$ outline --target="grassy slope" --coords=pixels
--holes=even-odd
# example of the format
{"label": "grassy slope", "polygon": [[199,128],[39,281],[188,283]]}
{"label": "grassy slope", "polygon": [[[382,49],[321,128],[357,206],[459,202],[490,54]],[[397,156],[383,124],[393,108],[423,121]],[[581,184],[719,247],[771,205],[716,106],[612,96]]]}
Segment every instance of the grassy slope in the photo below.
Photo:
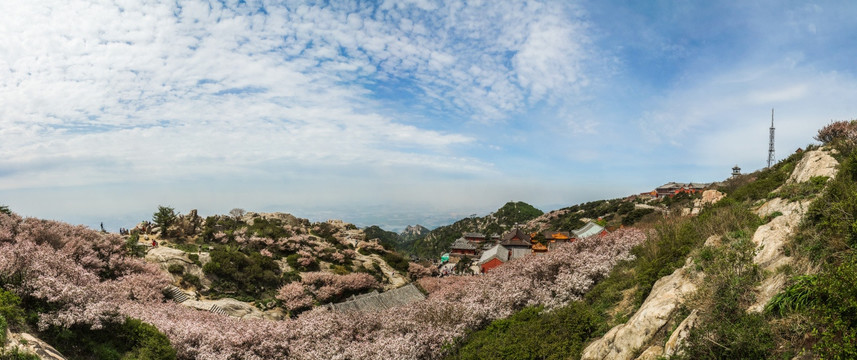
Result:
{"label": "grassy slope", "polygon": [[[571,313],[581,318],[577,322],[567,319],[569,310],[545,313],[532,309],[508,319],[500,320],[462,340],[451,352],[450,358],[481,358],[479,354],[488,353],[515,343],[522,347],[501,354],[493,353],[495,358],[542,358],[538,349],[554,349],[550,356],[558,358],[578,358],[583,345],[625,320],[636,311],[657,279],[670,273],[683,264],[686,257],[692,254],[699,270],[709,275],[709,280],[692,303],[708,308],[701,315],[704,325],[692,332],[686,351],[687,358],[788,358],[805,348],[830,357],[853,358],[855,333],[855,284],[857,264],[850,252],[857,238],[857,226],[854,218],[857,213],[857,156],[851,148],[843,148],[843,170],[811,208],[809,216],[792,246],[795,252],[810,258],[816,263],[828,263],[822,272],[810,279],[826,284],[826,288],[807,294],[806,285],[797,280],[795,289],[789,289],[791,297],[816,299],[812,306],[793,306],[793,311],[772,311],[765,314],[748,314],[743,310],[751,299],[747,296],[762,276],[752,262],[753,247],[750,239],[757,226],[771,219],[760,219],[751,211],[752,207],[765,199],[788,178],[802,154],[796,154],[773,167],[729,181],[721,190],[728,194],[727,198],[692,218],[668,218],[654,224],[652,234],[646,243],[635,249],[636,260],[615,266],[610,276],[596,286]],[[527,341],[518,341],[522,330],[539,335],[558,323],[584,323],[592,326],[570,331],[573,335],[559,340],[552,336],[529,337]],[[798,188],[785,190],[780,196],[811,196],[823,188],[817,181]],[[709,235],[724,235],[723,245],[715,248],[701,246]],[[811,327],[799,325],[801,321],[809,321],[819,332],[814,334]],[[833,306],[822,299],[847,299]],[[784,295],[778,301],[789,303]],[[597,321],[591,322],[591,313]]]}

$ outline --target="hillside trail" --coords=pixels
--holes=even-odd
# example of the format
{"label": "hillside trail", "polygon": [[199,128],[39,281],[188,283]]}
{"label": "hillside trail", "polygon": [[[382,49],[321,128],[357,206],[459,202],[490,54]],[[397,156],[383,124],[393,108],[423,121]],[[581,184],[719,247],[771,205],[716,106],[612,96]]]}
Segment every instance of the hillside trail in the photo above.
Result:
{"label": "hillside trail", "polygon": [[[673,355],[697,320],[695,310],[679,324],[664,344],[655,343],[656,337],[673,318],[686,297],[695,292],[702,275],[691,271],[692,261],[689,257],[684,266],[671,274],[658,280],[641,306],[626,323],[615,326],[602,337],[589,344],[583,351],[582,360],[607,359],[627,360],[634,359],[644,360]],[[754,210],[761,218],[778,212],[783,214],[758,227],[752,238],[758,249],[753,261],[765,270],[766,276],[757,289],[757,301],[747,311],[761,311],[770,299],[784,287],[788,276],[776,270],[793,262],[792,258],[785,255],[782,250],[788,239],[796,230],[812,199],[807,199],[793,202],[783,198],[772,198]],[[787,180],[786,184],[805,182],[816,176],[836,177],[838,162],[823,148],[806,152]],[[706,240],[706,245],[715,242],[718,237],[714,236]]]}

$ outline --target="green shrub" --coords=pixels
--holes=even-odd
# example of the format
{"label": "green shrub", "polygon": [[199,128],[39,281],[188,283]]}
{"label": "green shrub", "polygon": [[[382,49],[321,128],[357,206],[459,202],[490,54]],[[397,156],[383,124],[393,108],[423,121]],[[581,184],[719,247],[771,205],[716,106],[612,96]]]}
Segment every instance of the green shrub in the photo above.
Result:
{"label": "green shrub", "polygon": [[783,316],[790,312],[802,310],[817,304],[818,298],[817,294],[818,280],[818,275],[806,275],[797,277],[793,280],[793,284],[774,296],[766,306],[765,311],[769,313],[774,313]]}
{"label": "green shrub", "polygon": [[345,266],[339,265],[333,265],[331,269],[334,274],[339,275],[346,275],[350,273],[350,272]]}
{"label": "green shrub", "polygon": [[168,272],[177,275],[184,273],[185,269],[183,265],[177,264],[170,264],[168,267]]}
{"label": "green shrub", "polygon": [[270,258],[262,255],[257,252],[253,252],[247,255],[234,248],[223,248],[211,250],[211,261],[205,264],[202,271],[214,277],[211,288],[215,295],[226,294],[248,298],[256,298],[267,292],[273,292],[282,285],[279,266]]}
{"label": "green shrub", "polygon": [[766,307],[767,311],[778,316],[783,316],[793,313],[802,314],[809,327],[814,330],[809,334],[801,334],[815,342],[813,350],[820,358],[841,359],[852,359],[857,358],[857,300],[857,255],[849,254],[841,263],[828,265],[816,275],[803,276],[795,278],[794,283],[773,298]]}
{"label": "green shrub", "polygon": [[139,244],[139,232],[134,231],[125,242],[124,248],[125,248],[127,254],[134,257],[141,257],[145,256],[145,246]]}
{"label": "green shrub", "polygon": [[598,319],[584,303],[575,302],[550,312],[545,312],[542,307],[528,307],[508,318],[494,321],[486,328],[471,334],[466,345],[460,348],[457,353],[449,357],[455,359],[557,359],[578,358],[586,341],[597,326]]}
{"label": "green shrub", "polygon": [[[639,220],[644,216],[653,213],[655,209],[648,209],[642,208],[640,209],[635,209],[627,213],[627,214],[622,220],[621,224],[627,226],[631,226]],[[626,204],[631,204],[630,202]]]}
{"label": "green shrub", "polygon": [[0,317],[3,317],[7,326],[11,327],[12,329],[16,329],[25,323],[25,313],[21,306],[21,299],[13,293],[4,289],[0,288]]}
{"label": "green shrub", "polygon": [[195,287],[196,289],[200,289],[203,287],[200,279],[198,276],[188,273],[184,273],[182,276],[182,282],[187,285],[191,285]]}
{"label": "green shrub", "polygon": [[5,343],[7,339],[6,336],[7,327],[7,322],[4,316],[0,315],[0,345],[1,347]]}
{"label": "green shrub", "polygon": [[299,272],[296,270],[292,270],[292,271],[284,273],[282,276],[282,282],[283,284],[287,284],[292,282],[301,281],[301,277]]}
{"label": "green shrub", "polygon": [[192,254],[188,254],[188,258],[195,264],[198,266],[202,266],[202,265],[199,259],[199,255],[194,253],[190,253]]}
{"label": "green shrub", "polygon": [[828,181],[825,190],[810,206],[792,244],[797,253],[807,257],[814,262],[819,263],[836,262],[835,254],[845,250],[853,249],[857,244],[857,152],[844,156],[839,172],[833,180]]}
{"label": "green shrub", "polygon": [[778,192],[777,192],[770,195],[787,199],[791,201],[797,201],[812,197],[821,192],[824,188],[829,178],[825,176],[814,176],[808,181],[800,183],[794,183],[782,186]]}
{"label": "green shrub", "polygon": [[785,183],[804,153],[803,152],[793,154],[788,158],[769,168],[764,169],[748,176],[751,177],[755,176],[755,181],[745,183],[732,181],[728,183],[741,184],[736,190],[727,185],[726,187],[721,189],[729,194],[732,199],[739,201],[751,201],[763,199],[767,199],[770,193]]}
{"label": "green shrub", "polygon": [[187,253],[195,253],[199,251],[199,249],[198,245],[191,243],[190,244],[184,243],[173,243],[172,247],[183,251]]}
{"label": "green shrub", "polygon": [[681,359],[754,359],[765,358],[775,346],[773,332],[762,314],[749,313],[745,310],[755,299],[754,289],[761,279],[761,269],[752,261],[755,254],[755,244],[750,239],[748,233],[737,231],[727,236],[725,245],[717,247],[707,247],[708,255],[698,260],[698,264],[706,274],[706,280],[691,298],[692,307],[699,310],[699,324],[690,330],[687,339],[682,347],[682,355],[675,357]]}
{"label": "green shrub", "polygon": [[382,254],[382,257],[389,266],[401,273],[407,274],[409,265],[409,261],[405,258],[397,253],[393,252],[386,252]]}
{"label": "green shrub", "polygon": [[634,249],[632,253],[636,256],[635,269],[636,283],[641,284],[641,291],[638,293],[636,303],[640,304],[648,295],[654,282],[662,277],[670,274],[684,263],[685,259],[692,249],[704,240],[699,230],[690,220],[666,221],[655,227],[655,236]]}
{"label": "green shrub", "polygon": [[253,224],[248,227],[248,231],[251,232],[257,236],[265,238],[269,238],[275,240],[283,238],[287,238],[293,235],[293,233],[285,228],[281,219],[266,219],[262,217],[253,219]]}
{"label": "green shrub", "polygon": [[121,323],[106,323],[102,329],[94,330],[87,326],[76,326],[69,328],[51,327],[41,335],[67,358],[120,360],[135,359],[176,359],[176,353],[166,336],[153,326],[136,319],[127,318]]}
{"label": "green shrub", "polygon": [[19,347],[15,347],[10,349],[0,349],[0,360],[40,360],[40,357],[38,355],[27,352],[22,351],[17,348]]}

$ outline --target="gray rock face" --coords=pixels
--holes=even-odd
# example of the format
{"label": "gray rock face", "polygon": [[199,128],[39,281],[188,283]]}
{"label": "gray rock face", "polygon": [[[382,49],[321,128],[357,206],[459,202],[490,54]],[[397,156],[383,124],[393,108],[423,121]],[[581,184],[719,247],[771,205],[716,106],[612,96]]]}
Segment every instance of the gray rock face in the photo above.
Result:
{"label": "gray rock face", "polygon": [[[793,235],[810,204],[812,200],[807,200],[796,202],[790,202],[786,199],[775,198],[760,206],[756,211],[758,216],[767,216],[779,211],[782,215],[757,228],[752,240],[757,246],[757,252],[753,260],[770,275],[763,279],[757,290],[756,302],[750,306],[749,311],[758,312],[762,311],[771,298],[783,289],[788,279],[786,275],[776,272],[780,267],[792,264],[792,258],[785,255],[783,250],[789,238]],[[814,150],[806,153],[797,165],[785,184],[798,183],[809,181],[812,177],[825,176],[832,178],[836,176],[838,166],[838,162],[823,150]]]}
{"label": "gray rock face", "polygon": [[657,345],[653,345],[647,349],[635,359],[638,360],[655,360],[659,359],[662,355],[664,351],[664,347]]}
{"label": "gray rock face", "polygon": [[13,333],[7,332],[7,342],[5,349],[17,348],[21,351],[37,355],[40,359],[47,360],[67,360],[63,355],[50,345],[39,339],[27,333]]}
{"label": "gray rock face", "polygon": [[[145,256],[146,261],[158,264],[163,271],[168,273],[167,269],[171,265],[176,264],[185,267],[185,272],[196,276],[200,278],[204,287],[210,286],[210,281],[205,276],[201,267],[197,265],[187,257],[187,253],[183,251],[163,246],[150,249]],[[200,255],[200,260],[203,264],[211,259],[206,252]]]}
{"label": "gray rock face", "polygon": [[689,260],[684,267],[678,269],[671,274],[658,280],[654,285],[650,294],[637,312],[624,324],[618,325],[612,329],[600,339],[596,340],[584,349],[581,359],[621,359],[626,360],[633,359],[636,352],[649,342],[660,329],[668,322],[684,299],[685,295],[696,291],[696,286],[689,271],[691,264]]}
{"label": "gray rock face", "polygon": [[786,183],[800,183],[809,181],[811,177],[820,176],[826,176],[832,179],[837,174],[838,162],[824,150],[819,149],[807,152],[796,166],[793,172]]}
{"label": "gray rock face", "polygon": [[678,354],[680,344],[685,341],[690,331],[696,324],[698,320],[698,310],[693,310],[690,315],[681,322],[667,341],[663,349],[663,356],[667,356],[667,357]]}

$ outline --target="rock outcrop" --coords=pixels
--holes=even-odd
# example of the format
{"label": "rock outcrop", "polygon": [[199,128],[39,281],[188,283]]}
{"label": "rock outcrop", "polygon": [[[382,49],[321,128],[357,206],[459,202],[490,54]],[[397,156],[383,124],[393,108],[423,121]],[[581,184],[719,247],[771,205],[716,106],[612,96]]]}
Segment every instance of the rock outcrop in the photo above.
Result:
{"label": "rock outcrop", "polygon": [[307,219],[298,218],[290,214],[286,213],[277,212],[271,213],[266,213],[247,212],[241,219],[248,224],[253,225],[255,218],[262,218],[268,220],[280,220],[283,224],[295,227],[308,227],[310,224]]}
{"label": "rock outcrop", "polygon": [[701,198],[694,200],[693,205],[691,212],[692,215],[697,215],[705,206],[717,203],[727,195],[717,190],[709,190],[702,191]]}
{"label": "rock outcrop", "polygon": [[698,320],[698,310],[693,310],[678,326],[671,335],[664,346],[662,355],[668,357],[677,354],[679,351],[679,346],[687,337],[690,331],[695,325]]}
{"label": "rock outcrop", "polygon": [[684,267],[678,269],[671,274],[658,280],[653,286],[650,294],[638,310],[625,324],[617,325],[601,338],[593,342],[583,350],[582,359],[633,359],[635,354],[647,344],[668,322],[673,316],[679,305],[683,303],[685,296],[696,291],[695,276],[690,273],[691,262],[689,258]]}
{"label": "rock outcrop", "polygon": [[826,176],[830,178],[834,178],[838,170],[838,162],[830,155],[825,151],[821,149],[808,151],[797,165],[786,183],[800,183],[808,181],[813,177],[820,176]]}
{"label": "rock outcrop", "polygon": [[[783,266],[792,265],[793,261],[791,257],[785,255],[783,249],[788,239],[793,235],[810,204],[812,199],[792,202],[781,198],[775,198],[766,202],[756,210],[757,215],[763,217],[772,215],[778,212],[783,214],[774,218],[770,222],[759,227],[754,234],[753,240],[757,247],[757,252],[753,260],[768,274],[757,289],[756,302],[750,307],[748,311],[761,312],[772,297],[782,290],[788,280],[788,276],[778,271]],[[835,177],[838,165],[837,161],[823,150],[814,150],[806,153],[796,166],[786,183],[799,183],[809,181],[812,177],[823,176],[831,178]]]}
{"label": "rock outcrop", "polygon": [[[210,280],[208,280],[202,270],[202,268],[189,259],[187,255],[184,251],[164,246],[149,249],[145,257],[146,261],[158,264],[163,271],[167,273],[170,265],[180,265],[185,268],[184,272],[197,276],[205,287],[210,286]],[[210,259],[205,252],[205,256],[200,255],[200,261]]]}
{"label": "rock outcrop", "polygon": [[27,353],[36,354],[40,359],[47,360],[66,360],[66,358],[58,351],[50,345],[43,341],[27,333],[12,333],[7,331],[7,344],[5,344],[5,349],[18,348],[19,351]]}

